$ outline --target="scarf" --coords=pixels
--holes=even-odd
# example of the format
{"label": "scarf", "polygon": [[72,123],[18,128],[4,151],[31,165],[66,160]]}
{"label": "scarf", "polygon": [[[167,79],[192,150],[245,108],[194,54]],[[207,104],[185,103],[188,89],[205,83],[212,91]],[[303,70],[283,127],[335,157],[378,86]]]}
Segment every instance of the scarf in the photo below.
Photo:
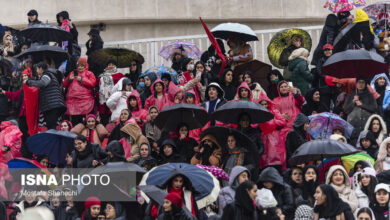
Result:
{"label": "scarf", "polygon": [[106,102],[109,98],[111,94],[111,91],[114,86],[114,82],[112,76],[112,74],[117,72],[117,70],[115,67],[114,69],[110,71],[106,70],[100,77],[101,77],[99,88],[99,103],[102,104],[106,103]]}
{"label": "scarf", "polygon": [[80,152],[77,153],[79,159],[82,160],[88,157],[92,152],[92,148],[90,144],[88,144],[87,143],[86,148],[84,151]]}
{"label": "scarf", "polygon": [[[183,198],[184,205],[186,205],[185,202],[186,202],[183,195],[182,196],[183,192],[183,187],[179,189],[175,189],[171,186],[170,185],[168,192],[169,193],[173,192],[178,194],[181,198]],[[194,205],[194,202],[192,192],[191,195],[191,211],[194,216],[197,217]]]}
{"label": "scarf", "polygon": [[86,136],[87,141],[91,142],[89,143],[94,143],[94,131],[95,133],[94,129],[89,129],[88,127],[88,129],[87,138]]}
{"label": "scarf", "polygon": [[244,159],[245,155],[243,151],[238,147],[233,148],[235,149],[229,149],[229,156],[225,164],[225,168],[224,171],[230,175],[230,173],[233,167],[244,164]]}

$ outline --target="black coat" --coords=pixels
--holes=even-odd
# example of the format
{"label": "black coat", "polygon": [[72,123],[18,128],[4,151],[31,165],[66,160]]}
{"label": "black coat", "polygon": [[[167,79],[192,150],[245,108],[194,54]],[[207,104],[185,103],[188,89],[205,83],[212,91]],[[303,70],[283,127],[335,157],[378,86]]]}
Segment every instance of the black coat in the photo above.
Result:
{"label": "black coat", "polygon": [[[9,114],[8,102],[8,98],[5,95],[1,94],[0,97],[0,115],[3,116],[8,116]],[[3,75],[1,75],[0,78],[0,88],[7,91],[8,90],[10,85],[10,81],[9,78]]]}
{"label": "black coat", "polygon": [[388,205],[384,207],[379,206],[379,204],[377,203],[370,203],[370,207],[372,210],[375,216],[375,219],[378,220],[388,220],[389,218],[389,207]]}
{"label": "black coat", "polygon": [[73,220],[77,219],[78,215],[78,214],[77,210],[75,206],[71,207],[67,212],[66,209],[66,202],[62,202],[60,206],[55,208],[53,211],[53,215],[54,214],[56,220]]}
{"label": "black coat", "polygon": [[175,142],[177,150],[181,156],[185,159],[185,162],[190,163],[191,158],[192,158],[195,153],[194,151],[194,147],[198,145],[198,144],[195,139],[191,138],[187,138],[183,140],[178,139],[180,138],[176,138],[172,140]]}
{"label": "black coat", "polygon": [[296,149],[297,149],[303,144],[308,141],[307,138],[307,133],[303,129],[304,124],[309,122],[309,121],[308,117],[301,113],[296,116],[293,127],[293,129],[289,131],[286,138],[286,142],[285,144],[286,146],[287,160],[289,160]]}
{"label": "black coat", "polygon": [[224,91],[224,98],[228,101],[233,100],[235,96],[237,91],[237,87],[234,85],[233,81],[227,87],[225,80],[225,76],[227,72],[228,71],[225,71],[221,74],[220,79],[220,85],[221,87]]}
{"label": "black coat", "polygon": [[257,152],[260,157],[264,152],[264,144],[261,139],[259,130],[256,129],[250,126],[246,128],[241,128],[239,125],[238,130],[239,130],[251,139],[251,140],[257,147],[258,152]]}
{"label": "black coat", "polygon": [[[302,110],[301,112],[307,116],[312,115],[313,110],[314,111],[318,113],[326,112],[330,112],[328,107],[322,100],[321,101],[322,97],[320,89],[314,88],[316,89],[309,89],[305,97],[306,103],[303,105]],[[319,102],[317,102],[313,101],[313,94],[318,91],[319,93],[320,91],[320,98]]]}
{"label": "black coat", "polygon": [[57,80],[55,70],[51,69],[47,69],[39,80],[28,80],[26,84],[29,86],[38,87],[39,89],[39,107],[41,112],[44,112],[55,109],[59,109],[62,113],[66,111],[66,107],[63,95],[62,94],[59,83]]}
{"label": "black coat", "polygon": [[97,160],[98,162],[107,163],[108,159],[108,155],[103,148],[101,148],[98,144],[92,143],[88,143],[86,148],[85,151],[81,152],[75,151],[73,157],[73,167],[76,168],[93,168],[92,162],[93,160]]}
{"label": "black coat", "polygon": [[316,66],[318,61],[321,56],[322,56],[323,52],[323,46],[327,43],[333,45],[333,42],[337,34],[339,26],[338,23],[338,18],[333,14],[329,14],[326,19],[325,24],[321,33],[320,39],[318,44],[313,54],[313,58],[311,64]]}
{"label": "black coat", "polygon": [[286,217],[286,219],[293,219],[294,215],[295,209],[293,194],[291,187],[286,183],[284,182],[282,177],[276,169],[272,167],[267,167],[269,168],[264,169],[261,174],[260,174],[258,179],[257,184],[259,188],[263,188],[263,183],[266,182],[271,182],[275,184],[273,188],[271,190],[278,204],[277,207],[281,208],[281,209],[283,213]]}

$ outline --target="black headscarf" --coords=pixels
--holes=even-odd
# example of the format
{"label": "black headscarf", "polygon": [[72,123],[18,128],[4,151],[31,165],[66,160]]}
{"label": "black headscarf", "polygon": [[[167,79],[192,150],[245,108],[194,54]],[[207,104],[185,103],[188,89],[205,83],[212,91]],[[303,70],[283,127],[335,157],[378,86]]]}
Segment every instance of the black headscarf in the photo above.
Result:
{"label": "black headscarf", "polygon": [[248,213],[252,213],[255,211],[255,207],[253,202],[248,193],[248,191],[252,189],[255,184],[254,182],[250,181],[245,181],[239,185],[236,191],[235,198],[235,205],[238,206],[244,210]]}
{"label": "black headscarf", "polygon": [[316,205],[314,208],[314,212],[319,214],[319,218],[326,218],[326,219],[335,217],[351,209],[348,204],[344,202],[340,199],[338,194],[335,189],[331,186],[326,184],[322,184],[318,187],[320,187],[322,192],[326,197],[326,199],[325,204],[320,205]]}

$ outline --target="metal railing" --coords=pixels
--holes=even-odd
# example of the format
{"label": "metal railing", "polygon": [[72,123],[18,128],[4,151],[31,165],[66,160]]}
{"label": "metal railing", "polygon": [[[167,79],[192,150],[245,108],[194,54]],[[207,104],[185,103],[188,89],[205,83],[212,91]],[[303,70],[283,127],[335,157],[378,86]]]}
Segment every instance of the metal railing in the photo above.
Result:
{"label": "metal railing", "polygon": [[[145,59],[145,63],[143,65],[143,71],[150,67],[154,65],[163,65],[170,66],[171,62],[164,59],[158,55],[161,48],[168,43],[173,42],[177,40],[181,40],[190,41],[196,44],[203,53],[210,46],[210,42],[206,34],[201,35],[177,36],[172,37],[156,38],[123,41],[107,42],[104,43],[104,47],[122,47],[137,51],[143,55]],[[266,63],[270,63],[267,53],[267,47],[273,35],[282,30],[287,28],[282,28],[280,29],[256,30],[255,32],[259,40],[259,41],[250,42],[252,49],[254,53],[254,58]],[[307,26],[305,27],[296,27],[306,30],[310,35],[312,39],[312,50],[313,52],[318,43],[323,26]],[[84,46],[83,50],[84,52],[85,48]],[[226,46],[224,47],[228,50]]]}

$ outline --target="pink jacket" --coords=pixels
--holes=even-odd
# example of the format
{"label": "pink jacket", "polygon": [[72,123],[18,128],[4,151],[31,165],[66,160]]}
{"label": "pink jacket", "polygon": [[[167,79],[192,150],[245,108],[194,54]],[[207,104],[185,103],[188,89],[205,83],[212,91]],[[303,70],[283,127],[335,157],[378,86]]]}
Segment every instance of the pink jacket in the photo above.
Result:
{"label": "pink jacket", "polygon": [[[164,84],[162,80],[158,79],[152,84],[151,89],[151,91],[152,95],[148,98],[147,98],[145,102],[144,109],[148,109],[152,106],[157,106],[160,112],[162,110],[170,104],[170,102],[166,93],[166,89]],[[155,97],[155,93],[154,88],[156,83],[161,83],[163,86],[163,94],[162,98],[158,99],[159,98]]]}

